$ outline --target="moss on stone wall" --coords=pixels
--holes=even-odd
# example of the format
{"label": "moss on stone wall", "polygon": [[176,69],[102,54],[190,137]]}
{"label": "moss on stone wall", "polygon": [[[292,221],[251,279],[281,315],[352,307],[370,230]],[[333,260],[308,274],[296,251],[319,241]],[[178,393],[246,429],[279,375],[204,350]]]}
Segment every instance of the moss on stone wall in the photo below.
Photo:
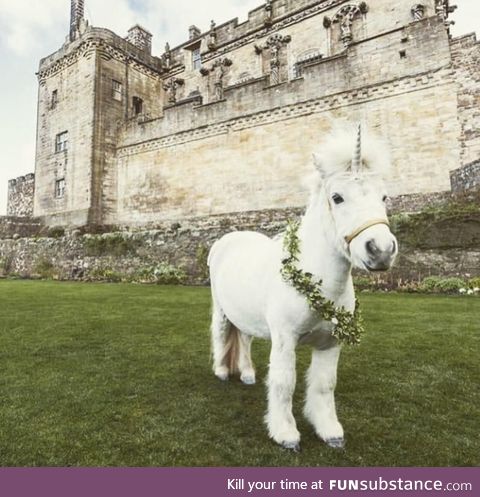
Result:
{"label": "moss on stone wall", "polygon": [[[99,234],[90,234],[77,230],[63,234],[59,231],[53,236],[48,230],[37,236],[0,238],[0,275],[17,274],[26,277],[34,277],[41,273],[52,272],[61,279],[101,279],[108,275],[127,281],[149,268],[156,268],[162,264],[185,272],[187,279],[179,278],[189,283],[204,284],[208,282],[207,256],[212,244],[224,234],[235,230],[255,230],[272,237],[284,230],[287,220],[298,218],[302,209],[283,209],[279,210],[248,212],[183,220],[174,224],[170,222],[132,231],[121,231]],[[470,278],[480,275],[480,199],[473,201],[470,197],[435,208],[428,208],[416,214],[398,214],[391,216],[392,229],[399,239],[400,253],[393,271],[379,275],[381,286],[394,287],[398,282],[419,281],[431,275]],[[53,267],[36,267],[40,256],[52,262]]]}
{"label": "moss on stone wall", "polygon": [[402,247],[409,249],[442,249],[461,248],[466,249],[480,246],[480,191],[477,202],[462,202],[461,198],[454,202],[453,201],[441,207],[427,208],[420,212],[412,214],[396,214],[390,217],[392,230],[397,236]]}

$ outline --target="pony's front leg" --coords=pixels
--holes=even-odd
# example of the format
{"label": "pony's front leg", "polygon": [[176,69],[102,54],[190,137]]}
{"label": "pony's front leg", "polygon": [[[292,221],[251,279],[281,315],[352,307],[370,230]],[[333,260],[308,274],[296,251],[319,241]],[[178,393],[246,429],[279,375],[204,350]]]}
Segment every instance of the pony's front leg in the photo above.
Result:
{"label": "pony's front leg", "polygon": [[307,393],[304,413],[307,418],[312,424],[318,436],[322,439],[330,446],[336,448],[344,448],[344,436],[343,429],[338,420],[335,407],[334,392],[336,384],[337,367],[340,351],[340,346],[336,346],[327,350],[314,350],[312,354],[312,361],[307,376]]}
{"label": "pony's front leg", "polygon": [[285,448],[297,451],[300,449],[300,437],[292,411],[292,399],[295,387],[296,378],[295,363],[295,355],[296,341],[295,337],[287,334],[281,334],[272,329],[272,345],[268,377],[268,411],[266,417],[266,421],[268,428],[270,437],[276,442]]}

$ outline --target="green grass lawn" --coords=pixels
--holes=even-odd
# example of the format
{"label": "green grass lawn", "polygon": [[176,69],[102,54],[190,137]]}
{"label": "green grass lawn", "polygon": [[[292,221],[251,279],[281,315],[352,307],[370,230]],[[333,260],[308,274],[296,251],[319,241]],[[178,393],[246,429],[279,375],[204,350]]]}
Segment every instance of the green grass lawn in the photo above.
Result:
{"label": "green grass lawn", "polygon": [[281,449],[268,439],[263,420],[266,404],[264,380],[267,372],[269,343],[254,341],[254,355],[259,383],[249,388],[235,379],[223,385],[212,375],[209,354],[209,289],[201,288],[79,284],[44,282],[0,281],[0,466],[330,466],[467,466],[480,464],[480,298],[404,295],[361,294],[367,332],[361,347],[344,349],[339,370],[337,405],[347,438],[347,451],[333,451],[317,439],[301,413],[309,348],[298,349],[298,383],[294,407],[302,437],[302,453],[294,454]]}

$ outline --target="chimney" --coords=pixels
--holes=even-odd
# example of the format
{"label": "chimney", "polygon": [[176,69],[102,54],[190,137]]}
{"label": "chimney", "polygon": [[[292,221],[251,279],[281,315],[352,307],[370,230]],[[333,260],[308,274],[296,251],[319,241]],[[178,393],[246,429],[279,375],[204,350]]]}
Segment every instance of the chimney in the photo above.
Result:
{"label": "chimney", "polygon": [[129,29],[128,34],[126,40],[141,50],[151,55],[152,51],[152,34],[138,24]]}
{"label": "chimney", "polygon": [[76,39],[83,21],[84,21],[84,0],[71,0],[71,7],[70,30],[70,41],[74,41]]}
{"label": "chimney", "polygon": [[191,40],[196,38],[200,36],[201,35],[201,31],[197,26],[193,25],[189,27],[189,39]]}

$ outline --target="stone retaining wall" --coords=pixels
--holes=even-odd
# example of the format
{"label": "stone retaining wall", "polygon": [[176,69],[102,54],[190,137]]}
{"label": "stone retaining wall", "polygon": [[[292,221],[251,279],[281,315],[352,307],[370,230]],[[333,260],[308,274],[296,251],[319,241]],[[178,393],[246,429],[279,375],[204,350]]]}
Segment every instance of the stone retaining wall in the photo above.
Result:
{"label": "stone retaining wall", "polygon": [[0,239],[27,237],[34,236],[40,233],[42,229],[40,221],[36,219],[32,218],[9,216],[0,216]]}
{"label": "stone retaining wall", "polygon": [[[206,260],[209,249],[215,240],[230,231],[250,229],[274,236],[283,230],[287,219],[297,217],[302,211],[294,209],[285,209],[192,219],[173,223],[163,223],[149,229],[100,234],[83,234],[78,230],[62,235],[60,231],[51,233],[51,237],[28,237],[0,239],[0,273],[12,273],[27,277],[38,276],[47,268],[52,276],[62,279],[101,279],[98,275],[108,272],[126,275],[132,275],[146,268],[153,268],[163,262],[185,269],[189,283],[202,284],[209,282]],[[432,274],[445,275],[479,276],[480,269],[480,212],[459,212],[438,217],[434,214],[428,215],[397,216],[392,219],[392,228],[399,238],[401,256],[395,270],[385,278],[407,279],[418,279]]]}

